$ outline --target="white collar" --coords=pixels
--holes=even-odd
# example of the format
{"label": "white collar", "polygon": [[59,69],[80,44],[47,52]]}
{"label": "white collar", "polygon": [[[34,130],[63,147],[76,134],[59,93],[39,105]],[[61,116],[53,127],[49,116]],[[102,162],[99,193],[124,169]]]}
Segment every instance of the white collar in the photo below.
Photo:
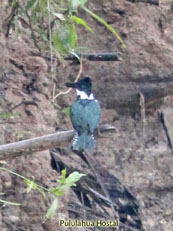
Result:
{"label": "white collar", "polygon": [[88,96],[84,91],[80,91],[76,89],[77,95],[81,98],[79,99],[83,99],[94,100],[94,95],[92,93]]}

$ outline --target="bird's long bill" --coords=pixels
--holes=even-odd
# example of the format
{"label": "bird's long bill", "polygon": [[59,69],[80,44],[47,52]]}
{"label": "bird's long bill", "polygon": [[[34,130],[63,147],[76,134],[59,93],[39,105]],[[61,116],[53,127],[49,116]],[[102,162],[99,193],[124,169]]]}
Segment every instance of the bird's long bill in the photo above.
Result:
{"label": "bird's long bill", "polygon": [[70,88],[78,88],[78,83],[72,82],[74,83],[66,83],[65,85]]}

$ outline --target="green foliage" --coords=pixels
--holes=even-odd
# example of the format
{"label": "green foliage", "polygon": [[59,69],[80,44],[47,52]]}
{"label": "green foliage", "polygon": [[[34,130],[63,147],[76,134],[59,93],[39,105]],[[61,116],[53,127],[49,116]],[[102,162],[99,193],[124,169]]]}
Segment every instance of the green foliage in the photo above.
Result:
{"label": "green foliage", "polygon": [[54,43],[54,48],[55,48],[62,54],[66,54],[70,52],[75,47],[77,39],[77,35],[76,31],[75,26],[74,24],[64,23],[60,25],[55,32],[52,37],[53,45]]}
{"label": "green foliage", "polygon": [[[72,173],[66,178],[66,171],[64,168],[61,173],[61,178],[58,182],[58,187],[57,187],[50,189],[50,192],[57,196],[62,196],[64,191],[69,188],[76,185],[75,183],[81,179],[81,177],[85,176],[85,174],[80,174],[80,173],[76,171]],[[56,211],[58,207],[58,200],[59,199],[55,198],[52,203],[50,207],[45,216],[46,219],[52,218],[55,214]]]}
{"label": "green foliage", "polygon": [[47,0],[31,0],[27,2],[26,8],[27,10],[31,9],[32,11],[41,12],[44,14],[47,10]]}
{"label": "green foliage", "polygon": [[[0,170],[6,171],[14,175],[23,179],[26,184],[27,188],[26,186],[25,192],[28,193],[32,191],[30,190],[38,190],[42,195],[44,199],[47,199],[46,194],[46,193],[50,193],[54,195],[55,196],[63,196],[65,190],[73,186],[77,186],[76,185],[75,183],[81,179],[81,177],[85,176],[85,174],[82,174],[76,171],[72,173],[67,177],[66,176],[67,174],[65,169],[61,171],[61,176],[60,180],[57,180],[58,184],[58,186],[53,188],[48,189],[44,187],[43,187],[32,180],[29,179],[17,173],[12,171],[5,168],[1,168],[0,166]],[[54,216],[56,211],[58,207],[58,199],[59,198],[55,197],[45,216],[45,219],[48,219]],[[16,205],[21,205],[18,203],[11,202],[5,201],[0,199],[0,203],[1,202],[5,204]]]}
{"label": "green foliage", "polygon": [[85,6],[83,5],[89,0],[69,0],[69,8],[71,12],[76,11],[78,8],[79,7]]}
{"label": "green foliage", "polygon": [[93,30],[89,24],[83,19],[77,16],[79,10],[83,10],[106,27],[110,31],[115,35],[118,40],[122,43],[123,47],[126,47],[125,43],[116,31],[102,18],[97,15],[85,6],[88,0],[60,0],[62,1],[54,0],[27,0],[29,1],[21,0],[19,1],[13,0],[11,2],[11,8],[15,7],[17,1],[19,5],[18,10],[18,15],[16,15],[14,21],[15,27],[21,27],[19,23],[18,23],[21,19],[30,25],[31,35],[34,40],[34,43],[40,46],[45,49],[50,49],[49,46],[53,46],[55,52],[58,51],[60,55],[65,55],[70,54],[75,55],[77,54],[73,51],[77,49],[77,33],[76,26],[81,25],[86,29],[93,33]]}
{"label": "green foliage", "polygon": [[71,19],[77,24],[81,24],[82,25],[91,32],[93,32],[93,29],[87,25],[87,23],[82,19],[76,16],[71,16]]}
{"label": "green foliage", "polygon": [[0,199],[0,203],[11,205],[17,206],[21,205],[21,204],[13,202],[11,202],[3,200]]}
{"label": "green foliage", "polygon": [[111,31],[119,40],[122,44],[125,49],[126,47],[126,45],[125,44],[117,32],[104,20],[97,15],[87,8],[83,6],[82,8],[93,17],[98,21],[104,25],[105,25],[107,29]]}
{"label": "green foliage", "polygon": [[28,179],[25,179],[24,182],[26,183],[27,187],[25,190],[26,193],[28,193],[32,190],[36,190],[38,187],[39,186],[35,183],[33,183],[35,182]]}
{"label": "green foliage", "polygon": [[80,174],[80,173],[76,171],[72,173],[66,178],[66,170],[62,170],[61,180],[57,182],[59,183],[58,187],[52,188],[50,191],[54,194],[58,196],[62,196],[63,195],[63,191],[73,186],[77,186],[76,185],[75,183],[81,179],[81,177],[85,176],[85,174]]}
{"label": "green foliage", "polygon": [[56,211],[58,207],[58,198],[56,197],[53,201],[47,212],[45,216],[45,219],[49,219],[53,217],[54,217]]}

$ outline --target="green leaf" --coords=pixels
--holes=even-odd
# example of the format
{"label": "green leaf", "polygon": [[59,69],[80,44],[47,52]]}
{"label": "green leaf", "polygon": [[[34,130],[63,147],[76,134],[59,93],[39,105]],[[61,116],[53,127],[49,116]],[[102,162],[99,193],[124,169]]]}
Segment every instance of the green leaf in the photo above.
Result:
{"label": "green leaf", "polygon": [[13,202],[11,202],[3,200],[0,199],[0,202],[6,204],[14,205],[17,206],[21,205],[21,204]]}
{"label": "green leaf", "polygon": [[72,24],[70,28],[71,35],[72,45],[72,50],[75,46],[77,41],[77,34],[75,24]]}
{"label": "green leaf", "polygon": [[83,25],[83,26],[91,32],[93,32],[93,29],[87,25],[87,23],[82,19],[76,16],[71,16],[71,18],[75,23]]}
{"label": "green leaf", "polygon": [[67,174],[66,169],[63,169],[61,172],[61,178],[59,182],[60,185],[63,185],[65,183],[66,177],[66,172]]}
{"label": "green leaf", "polygon": [[46,220],[47,219],[54,217],[56,211],[58,207],[58,198],[55,198],[52,203],[45,216]]}
{"label": "green leaf", "polygon": [[44,13],[45,11],[46,13],[47,7],[47,0],[37,0],[40,2],[38,2],[40,10],[41,11]]}
{"label": "green leaf", "polygon": [[50,189],[50,192],[58,196],[62,196],[63,195],[63,191],[67,189],[72,186],[76,186],[75,183],[79,180],[80,180],[81,177],[85,176],[85,174],[80,174],[80,173],[76,171],[72,173],[66,178],[66,170],[62,170],[61,174],[62,172],[61,178],[59,182],[59,186],[54,188]]}
{"label": "green leaf", "polygon": [[94,18],[107,27],[107,29],[111,31],[117,38],[122,44],[123,47],[126,48],[126,46],[124,42],[118,33],[104,20],[94,13],[84,6],[82,6],[83,11],[84,10]]}
{"label": "green leaf", "polygon": [[17,1],[16,0],[12,0],[11,5],[12,10],[15,5]]}
{"label": "green leaf", "polygon": [[76,31],[75,26],[74,24],[64,23],[62,24],[61,24],[53,34],[52,37],[53,44],[54,48],[58,50],[60,54],[66,54],[68,53],[75,47],[77,39],[77,35]]}
{"label": "green leaf", "polygon": [[86,176],[86,174],[82,174],[76,171],[72,173],[66,178],[65,183],[65,185],[69,187],[74,186],[76,186],[74,184],[82,178],[80,177]]}
{"label": "green leaf", "polygon": [[63,196],[63,190],[65,190],[65,188],[60,186],[50,189],[50,192],[56,195],[57,196]]}
{"label": "green leaf", "polygon": [[36,190],[38,185],[33,181],[29,180],[30,179],[25,179],[24,182],[26,183],[27,187],[25,190],[26,193],[29,193],[32,189],[35,190]]}
{"label": "green leaf", "polygon": [[63,194],[63,190],[65,190],[64,183],[65,185],[66,175],[66,169],[65,169],[61,171],[61,179],[58,181],[59,185],[60,186],[50,189],[50,192],[58,196],[62,196]]}
{"label": "green leaf", "polygon": [[[62,112],[66,114],[65,115],[69,117],[70,109],[70,107],[67,107],[63,109]],[[70,53],[72,53],[71,51]]]}
{"label": "green leaf", "polygon": [[32,0],[28,1],[28,2],[26,6],[26,8],[27,10],[33,7],[37,4],[38,4],[38,0]]}
{"label": "green leaf", "polygon": [[65,21],[65,18],[63,14],[54,12],[52,14],[62,21]]}
{"label": "green leaf", "polygon": [[80,7],[84,6],[84,4],[89,0],[70,0],[70,10],[72,11],[76,11],[78,7]]}

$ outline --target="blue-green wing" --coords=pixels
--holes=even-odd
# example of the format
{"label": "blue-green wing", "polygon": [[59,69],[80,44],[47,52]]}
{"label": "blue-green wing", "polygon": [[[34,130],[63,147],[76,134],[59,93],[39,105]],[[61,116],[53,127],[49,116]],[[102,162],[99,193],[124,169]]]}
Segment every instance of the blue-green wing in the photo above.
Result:
{"label": "blue-green wing", "polygon": [[83,124],[83,117],[81,112],[84,110],[83,105],[78,102],[80,101],[75,101],[72,105],[70,109],[70,116],[72,124],[73,125],[74,129],[78,131],[79,129],[79,125],[82,124]]}
{"label": "blue-green wing", "polygon": [[95,129],[96,128],[98,127],[100,118],[100,114],[101,112],[99,104],[97,100],[89,100],[85,101],[77,100],[72,105],[70,109],[70,116],[74,129],[78,131],[79,132],[83,132],[87,131],[91,133],[93,133]]}
{"label": "blue-green wing", "polygon": [[89,106],[90,110],[85,110],[85,115],[87,123],[87,125],[88,123],[90,127],[90,131],[92,134],[97,127],[98,127],[100,118],[101,111],[100,106],[97,100],[91,100],[89,104]]}

